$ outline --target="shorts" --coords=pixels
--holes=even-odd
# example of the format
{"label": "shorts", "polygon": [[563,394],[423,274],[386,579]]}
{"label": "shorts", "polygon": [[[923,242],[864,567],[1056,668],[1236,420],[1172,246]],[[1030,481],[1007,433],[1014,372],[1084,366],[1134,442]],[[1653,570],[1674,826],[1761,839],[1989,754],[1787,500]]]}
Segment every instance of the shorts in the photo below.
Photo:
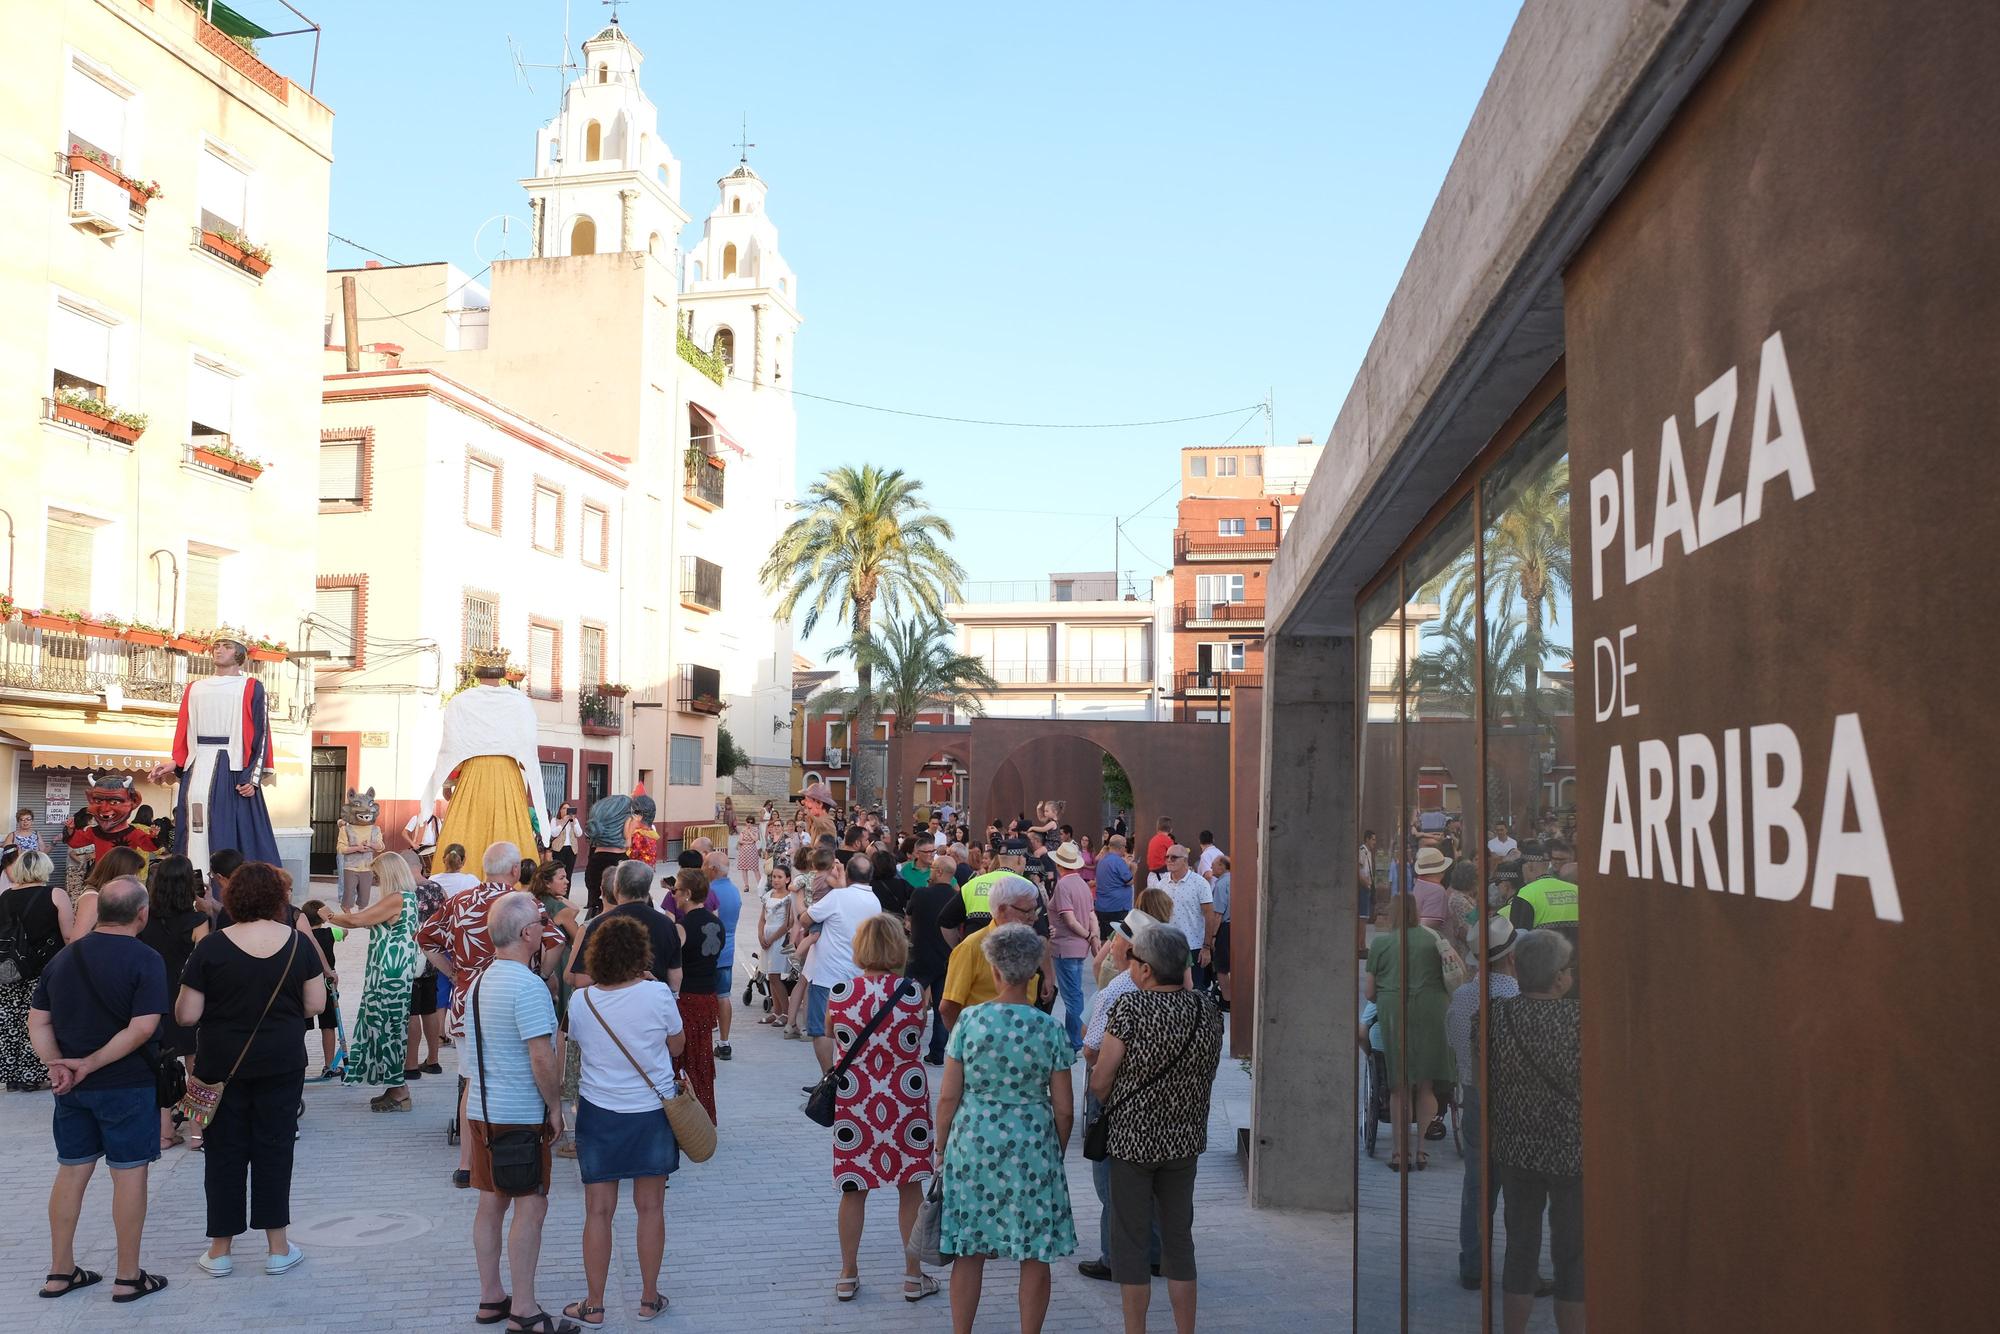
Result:
{"label": "shorts", "polygon": [[316,1026],[320,1031],[329,1032],[337,1031],[338,1023],[337,1005],[338,1001],[337,991],[329,989],[327,1004],[316,1018]]}
{"label": "shorts", "polygon": [[1212,951],[1212,970],[1220,975],[1230,973],[1230,962],[1231,922],[1224,921],[1218,928]]}
{"label": "shorts", "polygon": [[541,1132],[540,1158],[541,1194],[546,1195],[551,1177],[551,1138],[546,1126],[539,1127],[497,1123],[490,1126],[479,1120],[468,1118],[466,1133],[471,1143],[470,1166],[471,1188],[494,1194],[490,1151],[486,1142],[487,1133],[499,1134],[510,1130],[532,1129]]}
{"label": "shorts", "polygon": [[88,1164],[103,1158],[112,1170],[145,1166],[159,1158],[160,1121],[155,1086],[149,1081],[146,1085],[103,1089],[82,1088],[54,1098],[53,1131],[59,1164],[66,1166]]}
{"label": "shorts", "polygon": [[679,1149],[667,1118],[661,1109],[629,1113],[604,1110],[580,1098],[576,1115],[575,1138],[580,1176],[585,1185],[649,1177],[666,1177],[679,1168]]}
{"label": "shorts", "polygon": [[831,988],[808,983],[808,996],[805,1019],[805,1029],[807,1036],[817,1038],[826,1036],[826,1021]]}
{"label": "shorts", "polygon": [[413,981],[410,998],[410,1013],[412,1017],[425,1017],[437,1013],[439,1006],[439,975],[434,971],[428,971]]}
{"label": "shorts", "polygon": [[715,992],[717,996],[724,997],[729,996],[733,989],[733,966],[718,966],[717,973],[717,983]]}

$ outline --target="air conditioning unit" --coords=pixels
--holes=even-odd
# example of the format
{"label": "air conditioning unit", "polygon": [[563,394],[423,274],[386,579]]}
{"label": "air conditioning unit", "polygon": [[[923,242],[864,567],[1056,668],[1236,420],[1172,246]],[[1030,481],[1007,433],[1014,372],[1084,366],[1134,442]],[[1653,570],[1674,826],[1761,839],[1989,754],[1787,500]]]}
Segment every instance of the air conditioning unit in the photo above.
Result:
{"label": "air conditioning unit", "polygon": [[130,197],[127,190],[94,172],[77,170],[71,177],[70,219],[73,224],[101,235],[116,235],[124,232],[129,217]]}
{"label": "air conditioning unit", "polygon": [[835,767],[842,766],[845,761],[844,749],[840,747],[828,747],[825,752],[826,762],[829,766]]}

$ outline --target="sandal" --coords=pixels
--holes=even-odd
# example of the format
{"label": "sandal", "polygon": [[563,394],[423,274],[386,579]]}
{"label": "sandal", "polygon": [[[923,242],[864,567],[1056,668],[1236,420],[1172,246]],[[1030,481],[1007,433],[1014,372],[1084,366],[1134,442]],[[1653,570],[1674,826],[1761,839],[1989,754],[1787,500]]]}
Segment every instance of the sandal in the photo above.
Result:
{"label": "sandal", "polygon": [[114,1294],[111,1300],[117,1304],[125,1304],[137,1301],[167,1287],[169,1282],[165,1277],[142,1270],[132,1279],[114,1278],[114,1286],[128,1287],[135,1290],[124,1294]]}
{"label": "sandal", "polygon": [[508,1318],[511,1306],[511,1296],[504,1296],[497,1301],[479,1303],[476,1324],[487,1325],[501,1323]]}
{"label": "sandal", "polygon": [[838,1278],[835,1287],[835,1294],[838,1301],[845,1302],[854,1301],[860,1289],[860,1280],[858,1276]]}
{"label": "sandal", "polygon": [[588,1304],[586,1298],[569,1303],[563,1310],[564,1316],[576,1319],[593,1326],[602,1325],[605,1312],[604,1306],[593,1306]]}
{"label": "sandal", "polygon": [[903,1294],[905,1302],[915,1302],[931,1295],[935,1295],[941,1290],[937,1280],[929,1275],[921,1273],[913,1278],[906,1277],[903,1286]]}
{"label": "sandal", "polygon": [[669,1303],[669,1299],[664,1294],[652,1299],[642,1299],[639,1305],[636,1319],[643,1322],[649,1322],[655,1319],[664,1312]]}
{"label": "sandal", "polygon": [[91,1286],[101,1281],[101,1274],[78,1267],[73,1267],[69,1274],[51,1273],[46,1276],[45,1283],[59,1282],[66,1285],[55,1291],[41,1290],[38,1295],[46,1299],[58,1298],[78,1289]]}
{"label": "sandal", "polygon": [[559,1320],[544,1310],[531,1317],[509,1315],[508,1334],[582,1334],[582,1327],[565,1320]]}

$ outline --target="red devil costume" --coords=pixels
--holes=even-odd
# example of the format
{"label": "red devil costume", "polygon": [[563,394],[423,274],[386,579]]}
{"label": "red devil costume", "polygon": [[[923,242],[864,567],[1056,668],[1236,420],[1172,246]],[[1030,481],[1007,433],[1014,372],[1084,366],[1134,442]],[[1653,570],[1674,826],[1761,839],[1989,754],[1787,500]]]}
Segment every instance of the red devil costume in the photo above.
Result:
{"label": "red devil costume", "polygon": [[140,803],[134,780],[126,774],[90,775],[87,793],[87,821],[82,811],[66,827],[65,842],[72,853],[66,869],[66,879],[74,893],[97,860],[116,847],[127,847],[149,856],[158,850],[153,830],[133,825],[133,817]]}

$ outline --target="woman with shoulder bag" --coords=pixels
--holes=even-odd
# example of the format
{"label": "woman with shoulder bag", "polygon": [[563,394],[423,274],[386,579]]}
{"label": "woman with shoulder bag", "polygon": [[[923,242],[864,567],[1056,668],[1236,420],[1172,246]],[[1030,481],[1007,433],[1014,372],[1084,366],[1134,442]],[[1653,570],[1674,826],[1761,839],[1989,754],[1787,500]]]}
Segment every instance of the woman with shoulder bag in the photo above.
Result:
{"label": "woman with shoulder bag", "polygon": [[[196,1029],[197,1051],[188,1101],[209,1113],[205,1139],[208,1250],[196,1262],[211,1277],[226,1277],[233,1271],[232,1239],[246,1229],[245,1186],[251,1196],[246,1225],[266,1231],[266,1274],[283,1274],[303,1263],[305,1253],[288,1240],[290,1184],[307,1061],[304,1043],[308,1019],[325,1008],[327,992],[319,954],[286,921],[290,882],[276,867],[251,861],[232,874],[223,894],[231,925],[207,935],[191,951],[174,1011],[176,1022]],[[206,1089],[216,1093],[212,1104],[202,1097]]]}
{"label": "woman with shoulder bag", "polygon": [[613,916],[592,929],[585,950],[584,967],[594,983],[570,997],[569,1038],[581,1054],[581,1077],[575,1133],[576,1155],[585,1192],[584,1261],[588,1295],[564,1308],[566,1317],[601,1325],[619,1181],[631,1180],[642,1294],[636,1318],[648,1322],[662,1313],[668,1302],[658,1289],[665,1243],[663,1202],[667,1176],[679,1168],[680,1150],[662,1104],[676,1093],[674,1064],[686,1045],[682,1022],[672,990],[651,975],[651,941],[646,927],[633,918]]}
{"label": "woman with shoulder bag", "polygon": [[39,850],[21,851],[8,870],[14,885],[0,895],[0,1077],[9,1091],[28,1091],[48,1087],[48,1072],[31,1047],[28,1024],[29,1002],[42,969],[72,935],[72,903],[67,892],[48,883],[54,871],[51,859]]}
{"label": "woman with shoulder bag", "polygon": [[[163,1015],[155,1035],[160,1060],[178,1061],[193,1057],[196,1047],[194,1031],[173,1021],[171,1005],[194,947],[211,931],[209,915],[196,906],[198,880],[191,862],[185,856],[167,856],[156,859],[151,869],[148,919],[138,938],[162,956],[168,983],[170,1012]],[[182,1135],[174,1124],[174,1108],[161,1108],[160,1146],[163,1150],[182,1142]]]}
{"label": "woman with shoulder bag", "polygon": [[1412,1097],[1418,1126],[1428,1126],[1439,1111],[1435,1084],[1456,1082],[1455,1062],[1445,1037],[1444,1020],[1449,1001],[1444,978],[1444,958],[1438,937],[1419,923],[1419,898],[1411,892],[1390,898],[1387,929],[1378,932],[1368,944],[1364,999],[1375,1001],[1385,1044],[1390,1086],[1391,1124],[1395,1129],[1397,1147],[1387,1162],[1391,1171],[1425,1170],[1429,1156],[1419,1149],[1406,1160],[1402,1148],[1410,1123]]}

